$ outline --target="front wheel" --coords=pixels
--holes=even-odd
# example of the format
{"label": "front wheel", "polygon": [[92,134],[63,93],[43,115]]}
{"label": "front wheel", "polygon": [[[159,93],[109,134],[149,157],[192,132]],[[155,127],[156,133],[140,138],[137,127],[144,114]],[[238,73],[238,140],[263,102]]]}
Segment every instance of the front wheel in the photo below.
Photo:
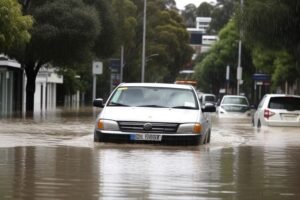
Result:
{"label": "front wheel", "polygon": [[100,138],[96,131],[94,131],[94,142],[100,142]]}

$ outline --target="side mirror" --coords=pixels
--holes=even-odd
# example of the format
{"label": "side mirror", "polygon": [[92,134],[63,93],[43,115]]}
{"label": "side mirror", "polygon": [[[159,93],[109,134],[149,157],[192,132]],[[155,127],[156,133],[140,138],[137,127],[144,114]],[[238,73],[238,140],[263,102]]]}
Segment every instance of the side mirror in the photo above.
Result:
{"label": "side mirror", "polygon": [[104,107],[103,100],[102,98],[97,98],[99,99],[95,99],[93,102],[93,106],[96,107],[103,108]]}
{"label": "side mirror", "polygon": [[207,103],[202,107],[202,111],[205,112],[216,112],[216,106],[214,104],[210,103]]}

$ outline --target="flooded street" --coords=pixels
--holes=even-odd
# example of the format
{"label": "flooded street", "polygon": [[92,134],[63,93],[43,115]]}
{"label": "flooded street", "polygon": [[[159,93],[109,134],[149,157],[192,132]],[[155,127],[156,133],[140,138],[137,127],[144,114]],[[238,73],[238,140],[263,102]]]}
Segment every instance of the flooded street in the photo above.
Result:
{"label": "flooded street", "polygon": [[70,199],[74,200],[81,199],[210,199],[214,200],[221,199],[261,199],[265,200],[284,199],[300,199],[300,130],[289,128],[267,128],[260,130],[254,130],[249,120],[224,120],[213,118],[213,128],[210,144],[196,147],[173,147],[157,145],[141,145],[105,144],[93,142],[93,130],[96,113],[100,110],[83,109],[78,111],[64,110],[37,116],[32,119],[17,118],[5,119],[0,119],[0,199],[52,199],[61,200]]}

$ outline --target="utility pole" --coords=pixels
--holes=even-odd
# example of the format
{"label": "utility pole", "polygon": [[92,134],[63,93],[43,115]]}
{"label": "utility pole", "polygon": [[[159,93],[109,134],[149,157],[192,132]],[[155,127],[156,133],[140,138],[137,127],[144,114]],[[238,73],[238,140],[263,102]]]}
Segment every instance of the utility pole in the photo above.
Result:
{"label": "utility pole", "polygon": [[121,48],[121,56],[120,71],[120,83],[124,82],[123,81],[123,74],[124,60],[124,45],[122,45]]}
{"label": "utility pole", "polygon": [[[240,93],[240,85],[242,78],[242,68],[241,63],[242,47],[242,39],[241,41],[242,35],[242,31],[240,27],[240,31],[239,36],[240,36],[238,49],[238,58],[237,75],[237,95],[241,94]],[[240,7],[242,13],[243,11],[243,0],[240,0]],[[240,26],[241,28],[241,25]]]}
{"label": "utility pole", "polygon": [[145,70],[146,60],[145,56],[146,52],[146,20],[147,4],[147,0],[144,0],[144,9],[143,26],[143,39],[142,56],[142,61],[141,78],[141,79],[142,84],[145,80]]}

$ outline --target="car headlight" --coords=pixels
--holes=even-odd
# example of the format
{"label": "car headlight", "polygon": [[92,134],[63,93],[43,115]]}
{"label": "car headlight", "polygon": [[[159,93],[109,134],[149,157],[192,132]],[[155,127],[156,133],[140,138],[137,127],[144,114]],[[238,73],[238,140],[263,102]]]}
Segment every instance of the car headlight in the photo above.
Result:
{"label": "car headlight", "polygon": [[187,124],[183,124],[179,125],[178,130],[177,132],[180,133],[195,133],[200,134],[202,130],[202,125],[199,123],[189,123]]}
{"label": "car headlight", "polygon": [[116,131],[119,130],[119,127],[117,122],[112,120],[108,120],[100,119],[97,122],[97,126],[96,124],[97,129],[104,130]]}

